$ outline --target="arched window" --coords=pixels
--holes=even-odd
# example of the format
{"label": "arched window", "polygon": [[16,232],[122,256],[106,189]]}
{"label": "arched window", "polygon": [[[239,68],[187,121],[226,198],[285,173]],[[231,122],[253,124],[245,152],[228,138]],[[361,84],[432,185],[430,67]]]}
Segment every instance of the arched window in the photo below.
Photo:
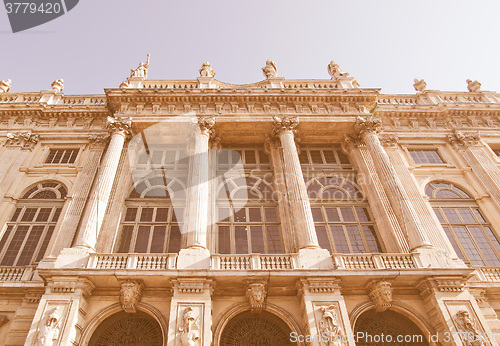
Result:
{"label": "arched window", "polygon": [[224,254],[235,253],[239,254],[258,253],[283,253],[283,246],[279,226],[277,211],[277,203],[273,196],[272,184],[270,177],[266,178],[250,176],[251,177],[228,178],[224,180],[218,190],[217,203],[217,220],[222,220],[217,223],[218,231],[218,252]]}
{"label": "arched window", "polygon": [[467,263],[476,266],[496,266],[500,265],[500,244],[493,232],[489,223],[481,212],[475,200],[466,192],[462,189],[449,182],[443,181],[436,181],[428,184],[425,191],[442,226],[458,256]]}
{"label": "arched window", "polygon": [[[122,228],[117,251],[121,253],[179,253],[181,242],[181,232],[183,209],[185,198],[184,192],[185,188],[178,179],[155,176],[142,179],[135,184],[134,188],[126,201],[126,210],[122,220]],[[172,203],[173,199],[180,200],[180,203]]]}
{"label": "arched window", "polygon": [[61,212],[67,192],[66,188],[61,183],[52,181],[37,183],[25,193],[16,205],[16,209],[9,222],[7,222],[6,229],[0,241],[0,265],[5,266],[24,266],[33,264],[39,262],[43,257]]}
{"label": "arched window", "polygon": [[375,226],[365,198],[354,182],[350,180],[352,173],[348,176],[322,176],[309,178],[305,175],[307,189],[311,204],[311,208],[318,238],[319,245],[333,253],[377,253],[381,251],[376,237]]}

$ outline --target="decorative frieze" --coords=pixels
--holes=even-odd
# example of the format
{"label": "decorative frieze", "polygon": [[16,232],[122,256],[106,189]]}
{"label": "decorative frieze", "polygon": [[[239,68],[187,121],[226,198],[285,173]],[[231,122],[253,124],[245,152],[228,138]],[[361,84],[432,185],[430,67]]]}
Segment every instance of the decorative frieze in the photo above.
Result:
{"label": "decorative frieze", "polygon": [[390,281],[380,280],[382,281],[377,281],[370,283],[368,288],[369,292],[369,296],[372,301],[375,305],[375,310],[378,312],[382,312],[387,310],[391,308],[392,304],[392,285]]}
{"label": "decorative frieze", "polygon": [[71,278],[66,278],[48,279],[47,287],[51,294],[65,294],[80,293],[84,296],[90,296],[95,286],[92,281],[88,279],[82,278],[77,279],[69,277]]}
{"label": "decorative frieze", "polygon": [[7,133],[7,140],[5,145],[9,147],[18,147],[24,150],[32,150],[39,140],[39,135],[35,134],[30,131],[20,131],[18,132],[11,132]]}
{"label": "decorative frieze", "polygon": [[448,142],[454,146],[475,146],[480,145],[480,139],[481,141],[480,135],[478,131],[468,131],[470,132],[462,131],[456,131],[452,134],[448,135]]}
{"label": "decorative frieze", "polygon": [[248,286],[246,294],[246,297],[250,305],[252,313],[261,313],[265,306],[266,299],[267,295],[266,282],[251,282]]}
{"label": "decorative frieze", "polygon": [[143,282],[136,280],[127,280],[121,284],[120,295],[120,300],[121,306],[124,311],[128,313],[135,313],[137,305],[140,301],[142,297],[142,293],[144,288]]}

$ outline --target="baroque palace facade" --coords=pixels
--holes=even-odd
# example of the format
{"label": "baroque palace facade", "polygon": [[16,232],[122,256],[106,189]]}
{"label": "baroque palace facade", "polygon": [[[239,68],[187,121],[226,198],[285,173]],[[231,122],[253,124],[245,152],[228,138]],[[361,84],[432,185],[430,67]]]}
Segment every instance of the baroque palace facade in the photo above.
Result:
{"label": "baroque palace facade", "polygon": [[[198,80],[148,80],[149,57],[117,88],[105,90],[105,95],[63,95],[63,80],[54,81],[51,91],[11,93],[9,80],[0,82],[0,345],[294,345],[499,345],[500,324],[500,94],[481,90],[479,82],[467,80],[468,92],[427,91],[424,80],[415,80],[416,95],[386,95],[375,89],[363,88],[334,62],[327,66],[331,80],[289,80],[278,76],[275,62],[267,61],[262,82],[246,85],[233,85],[218,81],[209,63],[203,63]],[[184,124],[171,119],[189,119]]]}

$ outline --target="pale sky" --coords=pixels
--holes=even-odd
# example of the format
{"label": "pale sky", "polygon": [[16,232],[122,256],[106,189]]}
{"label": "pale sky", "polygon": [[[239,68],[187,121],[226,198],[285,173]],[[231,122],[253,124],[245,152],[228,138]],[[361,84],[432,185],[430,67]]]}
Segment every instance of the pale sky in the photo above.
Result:
{"label": "pale sky", "polygon": [[41,26],[23,32],[12,34],[5,8],[0,8],[0,80],[11,79],[14,93],[49,89],[52,80],[64,78],[66,94],[102,94],[104,88],[116,88],[149,52],[151,56],[149,79],[195,79],[203,61],[210,61],[217,74],[215,79],[237,84],[253,83],[264,79],[261,69],[267,59],[275,60],[279,75],[289,79],[329,79],[327,64],[333,59],[365,88],[382,88],[382,93],[414,93],[413,78],[424,78],[429,89],[466,91],[466,79],[480,80],[483,90],[500,91],[499,1],[437,1],[375,1],[321,1],[271,0],[233,1],[89,0],[80,0],[79,4],[65,15]]}

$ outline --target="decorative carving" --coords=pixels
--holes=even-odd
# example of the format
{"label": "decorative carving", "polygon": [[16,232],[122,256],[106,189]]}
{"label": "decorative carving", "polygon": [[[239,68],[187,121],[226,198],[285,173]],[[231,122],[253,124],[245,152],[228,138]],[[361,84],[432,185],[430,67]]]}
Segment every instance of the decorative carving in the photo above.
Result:
{"label": "decorative carving", "polygon": [[314,278],[310,278],[308,279],[302,279],[297,283],[299,291],[307,291],[314,294],[331,294],[339,291],[340,287],[340,280],[333,280]]}
{"label": "decorative carving", "polygon": [[187,294],[197,293],[201,294],[208,291],[211,295],[215,283],[211,280],[202,279],[184,278],[181,279],[176,279],[172,280],[173,285],[175,290],[181,293],[189,293]]}
{"label": "decorative carving", "polygon": [[139,303],[142,297],[143,283],[135,280],[128,280],[121,284],[120,296],[120,300],[122,308],[125,312],[130,313],[135,313],[137,304]]}
{"label": "decorative carving", "polygon": [[422,91],[426,90],[426,83],[423,78],[422,80],[421,78],[420,80],[416,78],[414,79],[414,83],[413,85],[414,89],[418,92],[424,92]]}
{"label": "decorative carving", "polygon": [[147,79],[147,75],[149,67],[150,58],[150,54],[147,54],[147,58],[146,63],[140,62],[138,67],[135,69],[131,69],[131,72],[130,77],[139,77],[145,79]]}
{"label": "decorative carving", "polygon": [[382,130],[382,126],[381,119],[379,118],[365,118],[357,117],[355,125],[355,129],[356,133],[360,138],[364,134],[370,132],[377,133],[381,131]]}
{"label": "decorative carving", "polygon": [[198,321],[199,317],[195,313],[192,307],[187,307],[183,311],[181,319],[181,325],[178,330],[181,334],[181,344],[185,346],[193,346],[199,344],[200,336]]}
{"label": "decorative carving", "polygon": [[60,313],[58,307],[51,310],[47,317],[45,321],[39,329],[37,340],[37,346],[50,346],[54,345],[59,337],[60,329]]}
{"label": "decorative carving", "polygon": [[267,295],[265,283],[261,282],[254,282],[249,284],[246,294],[247,299],[251,307],[251,313],[261,313],[265,305],[266,295]]}
{"label": "decorative carving", "polygon": [[398,140],[399,138],[397,134],[382,134],[384,135],[380,136],[380,141],[382,145],[386,147],[390,147],[397,148],[398,146]]}
{"label": "decorative carving", "polygon": [[391,283],[387,281],[377,281],[370,284],[369,289],[369,296],[375,305],[375,310],[378,312],[382,312],[387,310],[391,307],[392,303],[392,292]]}
{"label": "decorative carving", "polygon": [[5,315],[0,315],[0,327],[1,327],[7,323],[8,323],[9,320],[7,316]]}
{"label": "decorative carving", "polygon": [[477,80],[473,81],[471,79],[467,79],[466,81],[467,85],[467,88],[469,92],[480,92],[481,86],[481,82],[480,84]]}
{"label": "decorative carving", "polygon": [[262,70],[266,79],[277,77],[277,69],[276,64],[274,61],[268,60],[266,62],[266,66],[262,68]]}
{"label": "decorative carving", "polygon": [[215,70],[211,68],[211,63],[209,62],[204,62],[201,67],[199,71],[201,77],[207,77],[214,78],[216,74]]}
{"label": "decorative carving", "polygon": [[331,77],[333,80],[337,79],[341,77],[346,77],[350,74],[342,70],[338,64],[333,61],[331,61],[328,66],[328,72]]}
{"label": "decorative carving", "polygon": [[346,134],[341,144],[342,148],[346,153],[350,153],[353,149],[358,147],[359,146],[364,144],[360,137],[356,136],[357,137],[350,135]]}
{"label": "decorative carving", "polygon": [[344,337],[344,332],[339,318],[337,312],[335,305],[331,305],[327,307],[321,307],[320,310],[322,314],[322,317],[319,323],[320,331],[320,335],[328,336],[328,345],[334,346],[338,346],[342,345],[342,341]]}
{"label": "decorative carving", "polygon": [[465,287],[465,280],[462,278],[457,278],[449,277],[449,278],[426,280],[419,284],[418,288],[421,292],[421,296],[424,298],[437,291],[443,293],[455,293],[462,292]]}
{"label": "decorative carving", "polygon": [[99,147],[106,145],[110,137],[110,135],[108,134],[92,134],[88,136],[88,138],[89,140],[92,148]]}
{"label": "decorative carving", "polygon": [[209,136],[213,133],[214,129],[215,123],[216,122],[214,117],[198,117],[197,121],[202,134]]}
{"label": "decorative carving", "polygon": [[459,331],[464,333],[461,338],[464,346],[479,346],[484,345],[481,334],[472,318],[467,310],[461,310],[456,313],[455,318],[455,322]]}
{"label": "decorative carving", "polygon": [[64,88],[64,83],[63,79],[60,79],[53,81],[51,85],[53,91],[57,93],[62,92],[62,91]]}
{"label": "decorative carving", "polygon": [[0,81],[0,93],[6,93],[10,91],[11,87],[11,80],[9,79],[5,80]]}
{"label": "decorative carving", "polygon": [[448,135],[448,139],[450,143],[451,144],[455,146],[466,146],[479,145],[480,143],[480,135],[478,131],[473,132],[455,131],[455,133],[453,134]]}
{"label": "decorative carving", "polygon": [[34,134],[30,131],[22,131],[20,132],[11,132],[7,133],[7,138],[6,145],[13,147],[20,147],[24,149],[32,150],[39,140],[39,135]]}
{"label": "decorative carving", "polygon": [[129,82],[127,81],[129,80],[126,80],[122,82],[119,86],[119,88],[129,88],[130,86]]}
{"label": "decorative carving", "polygon": [[296,129],[295,129],[299,123],[299,121],[297,117],[289,116],[274,116],[273,121],[274,119],[274,133],[278,136],[283,132],[291,132],[294,134],[296,133]]}
{"label": "decorative carving", "polygon": [[128,117],[116,117],[108,116],[107,121],[107,127],[110,134],[113,134],[117,132],[122,132],[127,136],[131,134],[130,127],[131,129],[131,119]]}

